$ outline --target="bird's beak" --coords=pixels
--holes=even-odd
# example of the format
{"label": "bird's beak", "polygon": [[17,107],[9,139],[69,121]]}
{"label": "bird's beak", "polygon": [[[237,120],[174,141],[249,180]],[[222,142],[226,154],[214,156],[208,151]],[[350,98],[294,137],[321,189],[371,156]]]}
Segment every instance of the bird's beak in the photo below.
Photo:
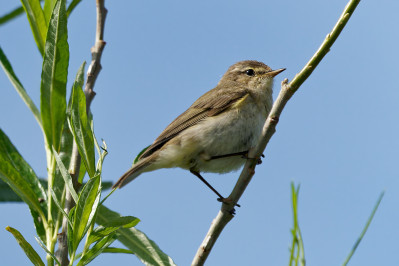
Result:
{"label": "bird's beak", "polygon": [[285,68],[280,68],[282,69],[273,70],[269,72],[267,72],[267,76],[268,75],[272,77],[274,77],[285,70],[287,69]]}

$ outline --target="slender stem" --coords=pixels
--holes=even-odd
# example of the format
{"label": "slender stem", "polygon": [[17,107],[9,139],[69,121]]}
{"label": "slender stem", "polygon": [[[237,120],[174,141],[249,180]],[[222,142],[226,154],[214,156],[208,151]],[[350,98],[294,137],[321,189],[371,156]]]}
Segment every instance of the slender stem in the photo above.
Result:
{"label": "slender stem", "polygon": [[[53,186],[54,178],[55,174],[56,164],[55,159],[51,152],[48,152],[47,155],[48,155],[47,159],[48,163],[48,192],[47,201],[48,209],[47,218],[46,237],[46,241],[47,249],[52,252],[54,251],[55,243],[53,236],[55,228],[54,227],[54,223],[52,215],[52,210],[53,206],[52,202],[52,196],[50,192]],[[52,257],[48,254],[46,256],[48,266],[49,265],[53,265],[54,261]],[[47,144],[47,150],[51,150],[50,149]]]}
{"label": "slender stem", "polygon": [[351,16],[360,2],[360,0],[353,0],[349,1],[339,19],[330,33],[326,37],[322,44],[313,56],[300,72],[300,73],[293,78],[293,79],[289,84],[294,93],[301,85],[310,75],[324,57],[330,50],[331,47],[338,37],[349,20]]}
{"label": "slender stem", "polygon": [[294,78],[289,84],[286,78],[282,83],[282,88],[263,127],[262,134],[257,146],[249,151],[248,157],[253,159],[248,159],[233,190],[228,198],[228,203],[223,203],[220,211],[211,226],[203,242],[199,248],[193,260],[192,265],[203,265],[209,254],[220,233],[226,225],[233,217],[234,207],[242,195],[255,172],[256,163],[265,149],[269,141],[277,129],[275,129],[282,111],[288,101],[299,88],[301,84],[305,81],[328,52],[353,13],[360,1],[361,0],[350,0],[331,32],[327,36],[316,53],[299,73]]}
{"label": "slender stem", "polygon": [[77,251],[73,251],[71,255],[71,259],[69,263],[69,266],[72,266],[74,261],[75,256],[75,252]]}

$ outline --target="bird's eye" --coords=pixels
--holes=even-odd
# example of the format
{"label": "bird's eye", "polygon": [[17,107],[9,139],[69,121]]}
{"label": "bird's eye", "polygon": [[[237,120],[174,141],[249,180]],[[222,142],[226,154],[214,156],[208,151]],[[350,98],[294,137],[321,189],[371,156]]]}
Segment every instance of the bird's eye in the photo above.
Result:
{"label": "bird's eye", "polygon": [[249,76],[254,76],[255,75],[255,71],[252,69],[248,69],[248,71],[247,69],[245,73]]}

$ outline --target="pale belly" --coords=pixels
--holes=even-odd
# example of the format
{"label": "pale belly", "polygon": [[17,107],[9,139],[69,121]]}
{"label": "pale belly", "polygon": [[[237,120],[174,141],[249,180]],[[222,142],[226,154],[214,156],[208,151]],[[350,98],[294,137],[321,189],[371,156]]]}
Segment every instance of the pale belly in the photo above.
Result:
{"label": "pale belly", "polygon": [[229,115],[223,114],[208,118],[182,132],[175,140],[160,151],[157,161],[157,168],[164,168],[179,167],[185,169],[191,169],[200,172],[207,172],[224,173],[236,170],[240,168],[247,160],[241,156],[237,156],[215,159],[211,159],[211,157],[247,151],[256,145],[259,139],[266,117],[266,113],[261,111],[254,106],[250,106],[240,111],[230,111]]}

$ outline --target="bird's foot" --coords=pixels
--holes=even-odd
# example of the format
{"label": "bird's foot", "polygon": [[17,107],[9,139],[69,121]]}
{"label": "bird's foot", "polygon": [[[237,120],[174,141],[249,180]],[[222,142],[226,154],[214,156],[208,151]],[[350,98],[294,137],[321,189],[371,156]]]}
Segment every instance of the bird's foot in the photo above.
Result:
{"label": "bird's foot", "polygon": [[[252,159],[248,157],[248,153],[244,154],[242,156],[243,159]],[[262,163],[262,159],[260,158],[259,157],[257,161],[257,165],[263,164]],[[264,158],[266,156],[264,154],[260,154],[262,155],[260,156]]]}
{"label": "bird's foot", "polygon": [[[220,202],[227,204],[231,204],[232,202],[230,199],[221,197],[221,198],[216,199]],[[238,207],[242,207],[238,204],[237,203],[233,204]]]}

